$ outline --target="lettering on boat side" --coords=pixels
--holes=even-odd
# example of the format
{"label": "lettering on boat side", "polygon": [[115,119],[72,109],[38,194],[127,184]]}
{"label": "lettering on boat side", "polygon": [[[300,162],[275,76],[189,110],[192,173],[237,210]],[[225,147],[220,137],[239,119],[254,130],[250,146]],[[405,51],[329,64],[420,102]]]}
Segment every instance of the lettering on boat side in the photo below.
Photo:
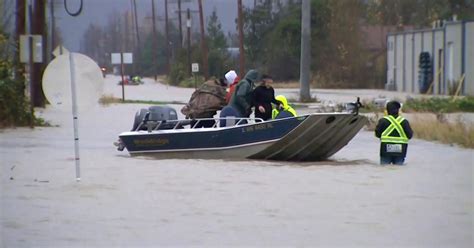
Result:
{"label": "lettering on boat side", "polygon": [[159,146],[169,144],[169,140],[168,139],[158,138],[159,139],[152,138],[149,138],[145,139],[137,139],[133,140],[133,143],[137,146],[145,146],[154,145]]}
{"label": "lettering on boat side", "polygon": [[245,127],[243,130],[243,132],[251,132],[261,130],[269,129],[273,128],[273,124],[271,123],[264,123],[253,126]]}

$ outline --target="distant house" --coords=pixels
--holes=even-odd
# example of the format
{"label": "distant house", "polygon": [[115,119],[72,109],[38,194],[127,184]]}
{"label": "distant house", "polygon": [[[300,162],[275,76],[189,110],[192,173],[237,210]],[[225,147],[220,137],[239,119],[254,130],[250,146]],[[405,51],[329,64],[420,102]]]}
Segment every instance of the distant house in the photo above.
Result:
{"label": "distant house", "polygon": [[431,29],[415,30],[387,34],[387,74],[386,89],[404,92],[419,93],[425,93],[439,95],[448,95],[452,94],[459,89],[459,94],[474,96],[474,21],[450,21],[443,23],[439,22]]}

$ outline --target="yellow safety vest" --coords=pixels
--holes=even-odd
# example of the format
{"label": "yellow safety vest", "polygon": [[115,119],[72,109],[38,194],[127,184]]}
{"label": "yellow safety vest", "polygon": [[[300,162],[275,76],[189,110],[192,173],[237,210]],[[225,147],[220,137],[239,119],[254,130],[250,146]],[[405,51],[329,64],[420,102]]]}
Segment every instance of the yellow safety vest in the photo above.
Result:
{"label": "yellow safety vest", "polygon": [[[391,123],[385,130],[381,135],[381,142],[384,143],[406,144],[407,144],[409,139],[408,139],[404,130],[401,124],[405,119],[403,117],[399,116],[395,119],[393,116],[389,115],[384,117],[386,119]],[[394,136],[390,136],[395,129],[399,133],[400,137]]]}

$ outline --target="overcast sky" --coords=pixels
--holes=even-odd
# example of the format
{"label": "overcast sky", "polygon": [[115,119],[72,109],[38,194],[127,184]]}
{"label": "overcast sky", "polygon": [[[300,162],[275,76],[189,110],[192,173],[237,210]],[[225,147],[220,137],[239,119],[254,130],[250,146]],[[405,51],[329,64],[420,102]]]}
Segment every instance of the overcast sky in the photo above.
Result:
{"label": "overcast sky", "polygon": [[[106,26],[109,16],[115,13],[123,13],[128,10],[131,11],[131,4],[132,0],[84,0],[82,13],[77,17],[71,17],[66,12],[63,4],[63,0],[55,0],[55,13],[56,25],[60,28],[63,38],[65,47],[73,51],[78,51],[84,32],[91,23]],[[237,16],[237,0],[202,0],[203,4],[204,17],[209,16],[212,12],[213,8],[216,8],[219,19],[221,21],[224,32],[236,32],[235,19]],[[145,16],[151,16],[151,0],[136,0],[139,23]],[[168,0],[169,4],[169,17],[176,19],[172,22],[178,23],[177,18],[177,0]],[[189,8],[192,10],[198,10],[198,0],[189,0],[191,1],[182,0],[182,10]],[[156,15],[160,18],[164,18],[164,0],[155,0]],[[73,13],[79,5],[80,0],[67,0],[68,4],[68,9]],[[242,0],[244,6],[253,6],[254,0]],[[183,26],[185,22],[185,14],[182,18]]]}

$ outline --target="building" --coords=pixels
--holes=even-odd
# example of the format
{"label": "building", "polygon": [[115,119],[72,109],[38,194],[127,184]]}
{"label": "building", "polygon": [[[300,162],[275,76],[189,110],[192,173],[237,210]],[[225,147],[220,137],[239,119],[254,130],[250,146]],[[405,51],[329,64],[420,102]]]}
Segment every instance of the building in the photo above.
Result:
{"label": "building", "polygon": [[[438,21],[432,29],[428,29],[408,31],[387,34],[387,76],[386,89],[404,92],[419,93],[424,93],[438,95],[451,95],[459,89],[459,95],[465,95],[474,96],[474,21],[456,21],[442,22]],[[420,64],[420,56],[428,56],[429,60],[428,64]],[[420,65],[426,68],[421,70]]]}

